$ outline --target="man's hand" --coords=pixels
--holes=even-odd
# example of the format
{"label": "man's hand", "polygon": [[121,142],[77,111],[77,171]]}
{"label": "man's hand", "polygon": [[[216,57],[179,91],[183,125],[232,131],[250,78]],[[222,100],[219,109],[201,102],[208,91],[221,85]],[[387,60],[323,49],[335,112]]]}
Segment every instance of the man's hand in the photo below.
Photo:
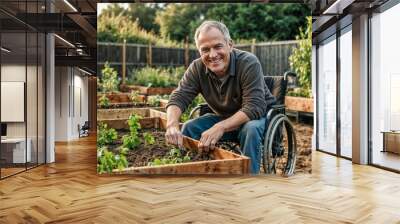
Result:
{"label": "man's hand", "polygon": [[206,131],[202,133],[199,145],[198,146],[201,151],[207,151],[215,148],[215,145],[220,139],[223,135],[225,131],[225,128],[219,122],[212,127]]}
{"label": "man's hand", "polygon": [[179,128],[179,126],[171,126],[166,129],[166,133],[165,135],[167,143],[176,145],[181,146],[182,146],[183,142],[183,136]]}
{"label": "man's hand", "polygon": [[176,145],[181,146],[182,146],[183,142],[183,136],[180,130],[179,125],[179,119],[182,113],[180,109],[180,108],[175,105],[172,105],[167,108],[167,124],[166,133],[165,135],[167,143]]}

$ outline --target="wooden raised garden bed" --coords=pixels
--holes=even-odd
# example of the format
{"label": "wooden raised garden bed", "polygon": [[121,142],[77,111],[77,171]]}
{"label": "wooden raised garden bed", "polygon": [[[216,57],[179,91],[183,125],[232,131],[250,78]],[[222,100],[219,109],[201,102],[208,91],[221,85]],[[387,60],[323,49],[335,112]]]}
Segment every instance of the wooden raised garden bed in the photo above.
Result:
{"label": "wooden raised garden bed", "polygon": [[313,113],[313,99],[311,98],[300,97],[286,96],[285,99],[285,105],[288,110],[296,111],[300,112]]}
{"label": "wooden raised garden bed", "polygon": [[165,107],[167,105],[168,101],[167,99],[161,99],[160,102],[160,107]]}
{"label": "wooden raised garden bed", "polygon": [[168,95],[172,93],[172,91],[177,87],[149,87],[134,85],[126,85],[122,84],[120,87],[121,90],[125,92],[131,92],[132,90],[137,91],[139,91],[139,94],[148,95]]}
{"label": "wooden raised garden bed", "polygon": [[[132,113],[140,116],[143,117],[161,117],[165,119],[166,119],[166,115],[165,110],[164,108],[159,107],[157,108],[132,108],[110,109],[98,109],[97,112],[97,120],[100,121],[116,120],[120,121],[126,121]],[[113,125],[111,121],[110,125]],[[108,126],[111,127],[113,126]]]}
{"label": "wooden raised garden bed", "polygon": [[[193,152],[203,156],[200,157],[208,159],[206,160],[200,159],[196,160],[192,157],[194,161],[185,162],[176,164],[172,164],[152,166],[145,166],[129,167],[121,170],[117,169],[113,169],[113,173],[120,174],[179,174],[183,175],[192,174],[236,174],[234,175],[248,174],[249,170],[250,159],[248,157],[239,155],[220,148],[213,149],[204,157],[203,153],[199,153],[198,146],[198,141],[190,138],[184,137],[183,145],[188,152]],[[166,125],[166,120],[158,117],[153,117],[149,118],[140,119],[141,129],[151,128],[164,130]],[[164,138],[163,133],[161,138]]]}
{"label": "wooden raised garden bed", "polygon": [[[109,100],[111,104],[126,103],[131,103],[132,101],[130,97],[130,93],[120,92],[122,93],[107,93],[104,95],[106,95]],[[139,95],[137,100],[140,102],[145,102],[146,100],[146,96],[142,95]],[[99,100],[104,94],[100,93],[98,93],[97,98],[97,102],[99,102]]]}

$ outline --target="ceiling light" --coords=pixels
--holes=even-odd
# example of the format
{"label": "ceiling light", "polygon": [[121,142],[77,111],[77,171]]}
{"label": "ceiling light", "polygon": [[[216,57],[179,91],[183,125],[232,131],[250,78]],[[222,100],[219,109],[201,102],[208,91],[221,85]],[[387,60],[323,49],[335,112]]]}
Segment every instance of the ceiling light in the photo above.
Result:
{"label": "ceiling light", "polygon": [[10,53],[12,51],[4,47],[1,47],[1,49],[0,47],[1,51],[3,51],[7,53]]}
{"label": "ceiling light", "polygon": [[82,69],[78,67],[78,71],[79,70],[84,73],[90,76],[93,75],[87,71]]}
{"label": "ceiling light", "polygon": [[60,36],[56,34],[53,35],[68,45],[74,48],[75,48],[75,45],[74,45],[70,42]]}
{"label": "ceiling light", "polygon": [[78,12],[78,11],[68,0],[64,0],[64,1],[73,11]]}
{"label": "ceiling light", "polygon": [[354,2],[356,0],[337,0],[322,13],[325,15],[335,15],[342,14],[344,9],[346,8]]}

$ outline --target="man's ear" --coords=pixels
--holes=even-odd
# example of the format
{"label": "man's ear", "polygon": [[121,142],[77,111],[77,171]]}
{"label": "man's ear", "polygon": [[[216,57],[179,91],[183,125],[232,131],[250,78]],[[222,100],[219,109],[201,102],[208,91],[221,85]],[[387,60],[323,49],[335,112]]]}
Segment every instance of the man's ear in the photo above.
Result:
{"label": "man's ear", "polygon": [[228,45],[230,49],[231,51],[233,47],[233,41],[231,40],[228,41]]}

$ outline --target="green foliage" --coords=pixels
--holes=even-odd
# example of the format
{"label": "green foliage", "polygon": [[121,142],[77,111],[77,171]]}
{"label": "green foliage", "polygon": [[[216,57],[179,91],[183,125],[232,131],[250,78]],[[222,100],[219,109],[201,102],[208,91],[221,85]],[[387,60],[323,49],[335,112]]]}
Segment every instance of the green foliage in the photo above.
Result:
{"label": "green foliage", "polygon": [[285,40],[293,40],[297,34],[298,27],[305,27],[306,23],[305,17],[311,15],[310,7],[306,4],[238,4],[224,3],[202,4],[183,3],[179,4],[132,4],[126,9],[114,4],[103,12],[98,18],[98,29],[97,36],[99,41],[118,42],[123,42],[124,39],[131,43],[151,44],[160,46],[181,47],[188,36],[190,43],[194,43],[193,36],[196,28],[205,20],[215,20],[224,22],[230,30],[231,37],[235,40],[250,40],[254,38],[258,41]]}
{"label": "green foliage", "polygon": [[132,102],[132,103],[136,104],[137,103],[141,103],[141,99],[140,96],[139,91],[132,90],[130,94],[130,98]]}
{"label": "green foliage", "polygon": [[121,14],[112,14],[106,13],[100,15],[97,20],[97,40],[101,42],[117,42],[121,43],[125,40],[129,43],[146,44],[150,44],[159,46],[172,47],[180,47],[184,45],[175,42],[168,39],[163,38],[151,32],[149,32],[141,28],[138,20],[133,20],[128,17]]}
{"label": "green foliage", "polygon": [[123,148],[127,148],[131,150],[136,149],[138,145],[139,146],[141,142],[139,137],[138,135],[138,131],[141,127],[139,121],[141,117],[137,115],[133,114],[131,114],[128,120],[128,124],[130,132],[130,135],[124,135],[122,138],[123,146],[122,144]]}
{"label": "green foliage", "polygon": [[151,145],[155,143],[155,139],[153,135],[148,132],[145,132],[143,135],[143,137],[145,141],[145,145]]}
{"label": "green foliage", "polygon": [[290,91],[288,91],[286,95],[288,96],[303,97],[310,98],[311,93],[309,89],[297,88],[294,89]]}
{"label": "green foliage", "polygon": [[103,69],[102,69],[101,73],[102,75],[100,80],[99,78],[100,85],[103,91],[106,92],[117,91],[119,82],[118,79],[118,75],[117,71],[113,68],[111,68],[108,62],[106,62]]}
{"label": "green foliage", "polygon": [[97,167],[97,171],[99,174],[106,173],[111,173],[113,169],[117,169],[122,170],[122,169],[127,167],[128,166],[128,162],[123,152],[119,153],[121,154],[114,155],[114,153],[110,151],[105,147],[99,147],[97,153],[98,164]]}
{"label": "green foliage", "polygon": [[197,106],[200,104],[205,103],[205,101],[203,97],[201,96],[203,95],[198,95],[192,102],[181,116],[180,120],[182,121],[180,122],[185,122],[189,120],[189,116],[191,111]]}
{"label": "green foliage", "polygon": [[108,107],[110,105],[110,101],[108,97],[104,94],[99,98],[99,105],[102,107]]}
{"label": "green foliage", "polygon": [[117,139],[118,135],[115,129],[111,128],[109,129],[106,123],[99,123],[97,133],[97,143],[98,147],[101,147],[112,143]]}
{"label": "green foliage", "polygon": [[222,4],[171,4],[166,6],[164,10],[158,11],[155,21],[160,27],[161,36],[175,41],[182,42],[188,35],[192,43],[194,41],[193,36],[197,27],[205,20],[215,20],[224,22],[229,29],[232,39],[245,39],[250,40],[254,38],[258,41],[285,40],[291,40],[295,38],[298,28],[306,25],[305,17],[311,15],[311,11],[308,5],[304,4],[232,4],[228,3]]}
{"label": "green foliage", "polygon": [[299,94],[304,97],[311,97],[311,66],[312,44],[312,21],[311,17],[307,17],[307,27],[306,31],[300,28],[300,34],[295,38],[300,41],[298,47],[294,49],[292,54],[289,58],[290,65],[293,70],[297,73],[297,79],[299,83],[301,90],[297,90],[289,94]]}
{"label": "green foliage", "polygon": [[130,78],[131,79],[130,83],[142,86],[151,87],[169,87],[176,86],[178,82],[174,76],[176,74],[175,72],[172,76],[168,69],[159,68],[145,67],[144,68],[132,71]]}
{"label": "green foliage", "polygon": [[148,96],[147,99],[147,104],[149,104],[151,106],[156,107],[160,106],[160,100],[163,98],[159,95],[154,95],[152,96]]}
{"label": "green foliage", "polygon": [[183,156],[182,152],[180,149],[176,148],[172,148],[168,154],[168,155],[162,158],[157,158],[153,160],[154,161],[148,163],[148,166],[156,166],[169,164],[173,164],[189,162],[191,161],[191,159],[187,152],[185,156]]}

